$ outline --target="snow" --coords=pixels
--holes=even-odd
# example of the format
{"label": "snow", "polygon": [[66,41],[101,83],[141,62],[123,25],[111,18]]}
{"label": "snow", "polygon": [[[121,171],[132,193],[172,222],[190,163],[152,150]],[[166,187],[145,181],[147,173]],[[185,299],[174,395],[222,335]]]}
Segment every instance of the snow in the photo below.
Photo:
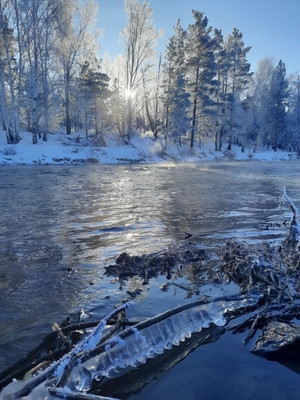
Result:
{"label": "snow", "polygon": [[106,146],[95,146],[87,142],[84,134],[74,133],[69,136],[60,132],[49,134],[47,143],[41,140],[33,146],[31,133],[25,132],[21,134],[21,140],[18,144],[12,145],[8,145],[6,141],[6,137],[4,132],[0,132],[0,165],[55,165],[92,163],[101,164],[148,163],[156,163],[169,161],[178,162],[193,162],[209,160],[258,160],[271,161],[297,159],[296,153],[288,152],[279,150],[275,153],[273,150],[261,149],[255,153],[250,149],[246,149],[243,153],[240,147],[234,146],[230,152],[226,150],[219,152],[214,151],[214,143],[205,144],[202,148],[194,148],[192,153],[188,145],[180,147],[173,145],[169,145],[165,151],[163,141],[158,140],[154,141],[149,133],[142,136],[133,136],[129,144],[126,145],[122,140],[112,136],[105,137]]}

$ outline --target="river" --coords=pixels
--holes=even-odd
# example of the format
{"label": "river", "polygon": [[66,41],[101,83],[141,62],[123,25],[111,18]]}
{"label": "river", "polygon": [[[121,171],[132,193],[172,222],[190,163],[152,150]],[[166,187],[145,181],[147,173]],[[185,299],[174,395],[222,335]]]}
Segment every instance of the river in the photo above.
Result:
{"label": "river", "polygon": [[[50,331],[53,321],[61,322],[67,315],[74,315],[80,311],[100,317],[123,299],[127,290],[142,289],[132,312],[135,317],[147,317],[187,301],[185,292],[178,290],[167,295],[159,290],[164,278],[150,281],[146,289],[138,279],[129,279],[126,289],[106,274],[104,266],[112,263],[119,254],[125,251],[134,255],[153,252],[187,241],[185,231],[192,235],[189,240],[204,247],[217,246],[227,240],[238,239],[253,242],[282,240],[288,232],[282,222],[292,219],[289,207],[281,203],[282,187],[286,186],[289,196],[300,206],[300,162],[250,162],[214,162],[187,164],[100,166],[72,166],[0,167],[0,345],[0,371],[4,370],[33,348]],[[272,392],[272,399],[296,398],[296,388],[299,383],[299,376],[279,364],[270,362],[253,355],[233,337],[221,339],[214,344],[199,347],[184,360],[158,379],[146,386],[141,392],[130,397],[134,399],[183,399],[251,399],[257,396],[268,398],[267,393]]]}

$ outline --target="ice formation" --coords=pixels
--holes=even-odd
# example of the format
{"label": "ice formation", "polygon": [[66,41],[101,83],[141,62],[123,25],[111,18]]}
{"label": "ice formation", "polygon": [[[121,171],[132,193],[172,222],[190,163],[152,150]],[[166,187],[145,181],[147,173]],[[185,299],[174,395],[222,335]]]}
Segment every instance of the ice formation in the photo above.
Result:
{"label": "ice formation", "polygon": [[[97,346],[106,322],[112,313],[105,317],[88,337],[80,343],[69,353],[60,360],[54,363],[46,370],[40,374],[23,382],[13,382],[5,388],[0,395],[0,400],[6,400],[18,398],[35,399],[58,399],[63,395],[65,399],[80,398],[84,398],[84,394],[90,390],[94,380],[99,381],[104,378],[112,378],[125,373],[129,369],[137,367],[147,361],[147,359],[154,358],[191,337],[193,333],[199,332],[205,328],[209,328],[212,324],[221,327],[226,324],[227,318],[240,313],[249,307],[256,306],[260,300],[260,296],[248,298],[219,299],[212,302],[199,301],[183,305],[148,319],[124,330],[107,341]],[[71,364],[71,368],[66,379],[62,377]],[[120,309],[127,307],[129,305],[123,305]]]}
{"label": "ice formation", "polygon": [[128,368],[133,368],[145,363],[149,358],[153,358],[161,354],[184,341],[194,333],[199,332],[204,328],[209,328],[211,324],[223,327],[226,323],[226,316],[231,314],[238,309],[257,304],[257,298],[255,299],[243,299],[228,301],[222,300],[208,303],[198,302],[179,307],[149,319],[121,332],[106,343],[102,350],[98,348],[99,354],[93,356],[83,363],[75,367],[69,377],[68,384],[70,387],[74,387],[79,391],[88,391],[91,387],[93,380],[100,381],[103,377],[112,378],[126,372]]}

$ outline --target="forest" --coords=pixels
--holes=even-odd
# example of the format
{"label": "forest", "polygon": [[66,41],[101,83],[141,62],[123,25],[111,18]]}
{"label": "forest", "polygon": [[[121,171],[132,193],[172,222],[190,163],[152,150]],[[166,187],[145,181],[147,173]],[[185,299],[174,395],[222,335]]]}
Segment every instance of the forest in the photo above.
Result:
{"label": "forest", "polygon": [[220,29],[210,26],[208,18],[200,11],[191,10],[191,22],[187,28],[183,27],[180,20],[174,22],[174,35],[168,39],[164,54],[158,54],[156,49],[161,33],[154,24],[153,10],[147,1],[125,0],[124,4],[128,22],[120,34],[124,52],[113,60],[107,55],[100,60],[101,37],[97,23],[97,0],[2,0],[0,4],[0,113],[4,134],[9,145],[19,143],[23,131],[31,132],[33,145],[41,140],[46,141],[49,134],[63,129],[66,135],[83,131],[88,143],[105,147],[107,134],[113,134],[124,143],[129,143],[133,134],[151,134],[153,140],[160,140],[166,150],[170,144],[178,146],[200,147],[208,142],[213,143],[216,151],[230,150],[232,145],[239,145],[243,149],[250,147],[255,150],[263,146],[272,150],[283,149],[300,153],[300,117],[299,74],[287,76],[285,62],[281,60],[276,64],[272,58],[261,59],[254,74],[246,57],[252,48],[244,43],[242,32],[235,27],[230,34],[224,35]]}

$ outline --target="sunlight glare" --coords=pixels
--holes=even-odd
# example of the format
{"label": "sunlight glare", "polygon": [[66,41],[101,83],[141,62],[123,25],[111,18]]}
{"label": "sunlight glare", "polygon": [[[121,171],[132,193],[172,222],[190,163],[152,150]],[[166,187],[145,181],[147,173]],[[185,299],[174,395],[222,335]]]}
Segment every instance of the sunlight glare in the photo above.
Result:
{"label": "sunlight glare", "polygon": [[132,96],[132,90],[128,89],[126,89],[125,92],[125,98],[131,98]]}

